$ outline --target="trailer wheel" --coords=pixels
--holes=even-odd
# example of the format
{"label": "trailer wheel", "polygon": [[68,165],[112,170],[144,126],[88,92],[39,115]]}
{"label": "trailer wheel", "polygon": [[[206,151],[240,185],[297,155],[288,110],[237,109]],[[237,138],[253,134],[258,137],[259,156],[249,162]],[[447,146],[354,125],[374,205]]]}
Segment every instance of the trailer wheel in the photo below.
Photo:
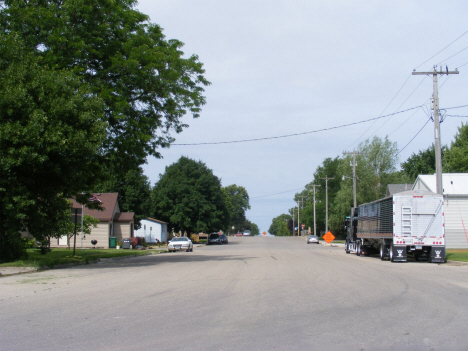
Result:
{"label": "trailer wheel", "polygon": [[380,247],[380,257],[382,261],[385,259],[384,250],[384,243],[382,243]]}
{"label": "trailer wheel", "polygon": [[358,241],[356,243],[356,254],[357,256],[361,256],[362,252],[361,249],[361,243],[362,242]]}
{"label": "trailer wheel", "polygon": [[393,244],[390,244],[389,251],[389,258],[390,262],[394,262],[393,251]]}

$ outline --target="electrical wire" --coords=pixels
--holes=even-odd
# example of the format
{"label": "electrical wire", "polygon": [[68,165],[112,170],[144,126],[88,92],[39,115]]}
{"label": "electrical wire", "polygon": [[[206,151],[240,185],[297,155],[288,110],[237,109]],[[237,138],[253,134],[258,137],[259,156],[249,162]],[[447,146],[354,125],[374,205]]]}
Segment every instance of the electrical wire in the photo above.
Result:
{"label": "electrical wire", "polygon": [[444,62],[455,56],[464,51],[468,49],[468,47],[465,47],[465,48],[456,53],[445,59],[436,64],[436,66],[439,65]]}
{"label": "electrical wire", "polygon": [[[410,74],[403,84],[391,100],[384,109],[379,116],[381,116],[387,109],[397,96],[406,84],[412,75]],[[354,145],[374,126],[377,121],[378,120],[376,120],[357,138],[353,143],[349,145],[346,149],[349,149]]]}
{"label": "electrical wire", "polygon": [[450,46],[457,41],[466,34],[468,33],[468,31],[465,32],[449,44],[445,47],[432,56],[421,64],[416,67],[415,69],[419,68],[421,66],[429,61],[440,53],[446,49]]}
{"label": "electrical wire", "polygon": [[273,196],[277,195],[291,192],[301,190],[304,188],[298,188],[296,189],[290,190],[278,193],[266,195],[261,196],[251,197],[248,199],[254,199],[266,197]]}
{"label": "electrical wire", "polygon": [[306,132],[290,134],[286,135],[270,137],[259,138],[238,140],[217,142],[192,143],[176,144],[171,144],[174,146],[188,146],[211,145],[227,144],[248,142],[261,141],[275,139],[285,138],[304,135],[332,130],[339,129],[368,122],[379,119],[389,117],[394,115],[399,114],[412,110],[422,107],[420,106],[416,106],[408,109],[396,112],[386,115],[372,118],[365,120],[359,121],[337,126],[320,129]]}
{"label": "electrical wire", "polygon": [[399,151],[396,155],[397,156],[413,141],[420,132],[421,132],[431,119],[428,119],[421,129],[417,132],[409,142],[401,149]]}

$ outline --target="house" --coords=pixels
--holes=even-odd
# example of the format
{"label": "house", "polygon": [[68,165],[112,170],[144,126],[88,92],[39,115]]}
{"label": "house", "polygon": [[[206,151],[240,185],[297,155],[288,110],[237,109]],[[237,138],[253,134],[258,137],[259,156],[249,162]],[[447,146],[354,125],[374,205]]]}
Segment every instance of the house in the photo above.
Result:
{"label": "house", "polygon": [[155,243],[157,238],[160,242],[167,242],[168,237],[167,236],[167,227],[168,223],[166,222],[151,218],[147,218],[140,221],[141,225],[140,229],[135,230],[135,237],[144,237],[147,243]]}
{"label": "house", "polygon": [[[121,208],[118,199],[118,193],[93,193],[93,196],[101,202],[102,211],[91,209],[84,206],[83,212],[99,220],[100,221],[95,228],[91,228],[91,234],[87,235],[81,236],[81,217],[77,217],[78,221],[76,243],[76,247],[93,247],[90,240],[97,240],[97,247],[109,248],[115,247],[115,243],[121,241],[125,238],[134,237],[134,220],[135,216],[133,212],[121,212]],[[64,247],[68,246],[68,238],[64,236],[58,239],[51,239],[51,247]],[[72,214],[75,209],[81,210],[83,206],[72,199]],[[70,242],[70,247],[74,244]]]}
{"label": "house", "polygon": [[[446,246],[449,249],[468,249],[468,173],[444,173],[442,176],[442,184],[444,199],[445,230]],[[427,190],[432,192],[436,192],[436,174],[432,175],[419,175],[413,186],[413,190]]]}

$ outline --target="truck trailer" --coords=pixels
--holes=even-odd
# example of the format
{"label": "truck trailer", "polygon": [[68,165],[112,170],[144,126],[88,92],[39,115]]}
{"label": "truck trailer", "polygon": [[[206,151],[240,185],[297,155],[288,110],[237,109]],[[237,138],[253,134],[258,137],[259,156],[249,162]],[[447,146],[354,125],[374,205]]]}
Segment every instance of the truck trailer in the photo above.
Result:
{"label": "truck trailer", "polygon": [[388,258],[391,262],[406,262],[409,255],[413,256],[415,260],[427,260],[428,262],[441,263],[445,262],[445,242],[443,202],[443,196],[432,192],[411,190],[402,192],[368,203],[363,204],[351,209],[351,214],[346,224],[347,230],[347,237],[345,247],[346,253],[355,252],[357,256],[379,253],[382,261]]}

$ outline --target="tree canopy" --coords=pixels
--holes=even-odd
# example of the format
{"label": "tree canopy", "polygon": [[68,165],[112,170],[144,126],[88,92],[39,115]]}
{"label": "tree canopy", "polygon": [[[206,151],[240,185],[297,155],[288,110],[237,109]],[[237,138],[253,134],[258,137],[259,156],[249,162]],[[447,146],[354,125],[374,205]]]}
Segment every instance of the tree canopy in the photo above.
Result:
{"label": "tree canopy", "polygon": [[182,157],[175,163],[166,167],[165,173],[161,175],[159,180],[152,189],[152,198],[154,218],[169,222],[171,227],[178,231],[190,233],[219,231],[227,229],[229,224],[229,214],[224,195],[221,189],[221,182],[205,164],[200,161],[195,161],[186,157]]}
{"label": "tree canopy", "polygon": [[22,0],[4,0],[0,12],[0,31],[4,33],[16,33],[24,43],[25,49],[41,61],[42,65],[58,70],[70,71],[89,87],[92,94],[98,97],[105,104],[106,137],[101,144],[101,152],[109,162],[113,172],[125,176],[128,170],[144,163],[147,155],[160,156],[158,148],[168,147],[173,140],[171,132],[180,133],[187,125],[180,119],[188,112],[195,117],[199,116],[201,106],[205,103],[202,88],[210,83],[203,76],[204,70],[196,55],[184,59],[182,49],[183,43],[177,40],[166,40],[159,26],[149,22],[148,16],[134,9],[136,0],[107,0],[95,2],[64,0],[35,0],[26,2]]}
{"label": "tree canopy", "polygon": [[226,198],[226,204],[229,212],[230,218],[230,227],[234,226],[236,231],[242,231],[246,229],[246,216],[245,212],[250,209],[249,196],[247,191],[244,187],[233,184],[226,187],[222,188],[224,194]]}
{"label": "tree canopy", "polygon": [[288,214],[281,214],[273,219],[269,229],[268,232],[271,234],[281,236],[288,236],[291,234],[290,233],[287,226],[287,221],[291,219],[291,216]]}
{"label": "tree canopy", "polygon": [[2,259],[12,259],[20,254],[19,231],[28,228],[31,233],[39,239],[59,231],[65,217],[69,220],[70,203],[67,199],[89,187],[100,177],[100,163],[99,148],[105,136],[104,106],[101,100],[91,93],[87,85],[66,70],[55,70],[43,65],[41,59],[24,49],[21,40],[14,34],[0,36],[0,252]]}
{"label": "tree canopy", "polygon": [[454,140],[451,144],[449,149],[446,150],[444,154],[445,158],[443,161],[444,168],[447,172],[458,173],[464,173],[468,172],[468,123],[463,124],[459,127]]}

